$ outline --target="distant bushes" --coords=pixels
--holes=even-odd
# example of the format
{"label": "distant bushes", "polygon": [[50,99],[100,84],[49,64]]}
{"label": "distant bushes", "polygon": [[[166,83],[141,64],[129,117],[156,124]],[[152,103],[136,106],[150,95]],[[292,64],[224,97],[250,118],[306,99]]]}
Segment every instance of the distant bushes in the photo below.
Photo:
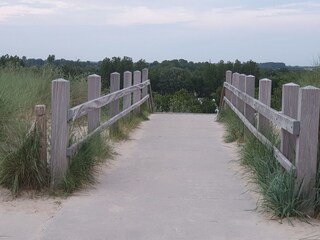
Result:
{"label": "distant bushes", "polygon": [[154,99],[155,103],[156,111],[163,112],[176,112],[197,113],[214,113],[216,110],[216,105],[214,100],[207,98],[199,98],[199,99],[195,97],[186,90],[182,89],[182,90],[178,91],[173,94],[159,95],[161,94],[154,94]]}

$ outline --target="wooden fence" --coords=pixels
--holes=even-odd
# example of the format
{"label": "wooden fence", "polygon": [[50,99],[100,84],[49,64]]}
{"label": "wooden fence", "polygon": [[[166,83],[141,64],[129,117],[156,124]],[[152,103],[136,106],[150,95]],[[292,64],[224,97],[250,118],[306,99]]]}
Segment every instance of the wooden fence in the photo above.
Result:
{"label": "wooden fence", "polygon": [[[282,86],[282,111],[280,112],[271,108],[271,97],[272,81],[268,79],[263,79],[259,81],[259,95],[258,99],[254,99],[255,89],[255,77],[242,74],[234,73],[227,71],[224,86],[223,103],[227,104],[238,116],[255,137],[256,137],[264,144],[273,148],[275,157],[286,171],[293,171],[296,177],[296,184],[301,187],[303,194],[311,199],[315,199],[315,193],[317,169],[318,140],[319,128],[320,93],[319,89],[311,86],[301,87],[297,84],[289,83]],[[281,133],[281,144],[279,149],[270,142],[266,136],[271,129],[280,129]],[[312,212],[312,208],[306,211]]]}
{"label": "wooden fence", "polygon": [[[120,73],[112,73],[110,77],[110,93],[101,97],[101,77],[97,75],[90,75],[88,78],[88,101],[72,108],[69,108],[70,100],[70,82],[63,79],[59,79],[52,81],[52,98],[51,102],[52,106],[51,129],[51,158],[50,162],[51,186],[54,187],[61,182],[69,166],[69,158],[73,156],[79,149],[86,139],[110,126],[135,109],[139,109],[140,106],[147,101],[151,106],[150,99],[148,92],[148,88],[150,88],[150,80],[148,80],[148,68],[141,71],[134,71],[132,80],[132,72],[125,71],[123,83],[124,88],[120,90]],[[73,121],[87,114],[88,122],[88,133],[85,138],[69,146],[69,122]],[[110,109],[109,113],[110,117],[105,123],[100,122],[101,107],[109,104]],[[123,98],[122,110],[120,113],[120,105],[119,100]]]}

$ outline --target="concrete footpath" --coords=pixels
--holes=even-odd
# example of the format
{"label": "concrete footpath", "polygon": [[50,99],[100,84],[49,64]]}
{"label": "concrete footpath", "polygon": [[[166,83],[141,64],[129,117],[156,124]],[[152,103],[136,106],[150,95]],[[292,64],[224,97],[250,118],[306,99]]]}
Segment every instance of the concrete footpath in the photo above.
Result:
{"label": "concrete footpath", "polygon": [[145,122],[131,136],[132,140],[120,144],[117,148],[118,155],[115,160],[105,167],[95,188],[78,193],[64,202],[62,207],[50,220],[43,224],[42,230],[30,239],[57,240],[81,239],[94,240],[211,240],[237,239],[241,240],[320,239],[320,227],[295,221],[295,227],[285,222],[281,224],[256,211],[257,198],[250,193],[236,163],[232,162],[236,157],[234,145],[223,143],[223,126],[215,121],[215,115],[193,114],[155,114],[150,117],[150,121]]}

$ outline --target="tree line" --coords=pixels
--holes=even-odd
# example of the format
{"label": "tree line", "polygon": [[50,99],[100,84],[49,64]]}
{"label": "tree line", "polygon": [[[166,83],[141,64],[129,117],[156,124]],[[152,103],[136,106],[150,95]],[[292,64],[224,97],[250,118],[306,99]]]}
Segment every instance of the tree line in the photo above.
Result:
{"label": "tree line", "polygon": [[279,69],[265,68],[260,68],[261,65],[251,60],[244,62],[237,60],[233,62],[225,62],[222,60],[216,63],[206,62],[193,62],[182,59],[166,60],[161,62],[155,61],[151,63],[146,62],[143,58],[135,62],[128,56],[107,58],[97,62],[83,61],[78,60],[76,61],[61,59],[56,59],[54,55],[49,55],[47,59],[30,59],[23,57],[5,55],[0,58],[0,67],[10,66],[19,67],[27,67],[40,68],[49,66],[58,69],[61,73],[61,77],[71,80],[76,79],[95,73],[101,75],[103,80],[103,91],[105,92],[109,89],[110,83],[110,74],[113,72],[118,72],[122,75],[124,71],[130,71],[141,70],[144,68],[149,68],[149,77],[151,81],[152,88],[155,93],[155,99],[157,111],[193,112],[215,112],[215,105],[219,105],[220,94],[227,70],[256,76],[256,86],[257,88],[260,76],[273,78],[273,91],[276,97],[273,103],[277,106],[279,97],[277,92],[282,82],[292,75],[296,76],[302,73],[298,73],[280,64],[276,65],[283,67]]}

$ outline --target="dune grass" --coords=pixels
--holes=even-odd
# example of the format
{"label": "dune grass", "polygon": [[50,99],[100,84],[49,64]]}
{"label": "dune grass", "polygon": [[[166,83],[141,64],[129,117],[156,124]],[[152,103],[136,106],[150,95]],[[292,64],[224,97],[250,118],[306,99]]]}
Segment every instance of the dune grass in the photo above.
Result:
{"label": "dune grass", "polygon": [[[36,104],[45,104],[47,107],[48,119],[50,115],[51,81],[62,76],[60,70],[49,66],[39,68],[6,67],[0,69],[0,185],[10,189],[14,196],[18,196],[19,193],[24,190],[34,190],[49,189],[49,175],[45,165],[40,159],[38,134],[34,128],[34,108]],[[90,184],[91,185],[95,182],[97,170],[97,166],[103,162],[113,157],[115,153],[112,149],[109,140],[117,141],[128,139],[130,132],[138,126],[141,121],[148,119],[148,113],[144,107],[141,107],[142,113],[134,112],[117,123],[117,131],[110,131],[109,135],[105,133],[97,134],[89,138],[82,146],[80,150],[75,156],[70,159],[70,167],[67,172],[63,182],[58,190],[68,194]],[[70,102],[72,107],[87,100],[87,84],[85,76],[80,76],[70,79],[71,89],[71,97]],[[81,129],[86,121],[86,117],[82,117],[78,122],[71,124],[70,133],[71,137],[75,142],[85,130]]]}
{"label": "dune grass", "polygon": [[110,128],[110,133],[109,135],[111,139],[115,141],[119,141],[128,140],[131,132],[138,127],[141,122],[149,120],[148,116],[149,116],[150,112],[144,107],[142,107],[140,112],[134,111],[130,113],[125,117],[119,120],[119,122]]}
{"label": "dune grass", "polygon": [[15,197],[22,189],[39,189],[47,185],[47,174],[42,163],[41,163],[38,149],[39,143],[38,137],[35,129],[31,128],[34,120],[33,113],[35,104],[48,104],[50,95],[50,81],[57,77],[58,72],[49,68],[44,68],[40,70],[35,68],[18,68],[8,67],[0,69],[0,184],[5,187],[11,190]]}
{"label": "dune grass", "polygon": [[244,138],[244,125],[240,119],[235,115],[231,109],[227,108],[221,111],[220,111],[217,117],[217,121],[224,123],[227,127],[226,129],[226,133],[224,136],[225,143],[236,142],[234,141],[243,142]]}
{"label": "dune grass", "polygon": [[[260,202],[263,211],[268,212],[275,216],[280,218],[297,217],[305,217],[305,214],[303,210],[309,208],[310,206],[314,207],[315,203],[311,202],[301,194],[300,187],[295,187],[295,175],[291,172],[287,172],[283,169],[274,156],[273,149],[264,145],[247,130],[243,130],[244,127],[242,122],[230,108],[225,108],[220,112],[219,121],[226,125],[226,142],[235,141],[239,141],[239,153],[241,165],[244,166],[245,173],[254,184],[255,191],[257,191],[261,194],[262,198]],[[279,143],[278,136],[274,134],[270,133],[269,139],[276,147]]]}
{"label": "dune grass", "polygon": [[85,141],[75,156],[70,159],[70,165],[68,170],[60,187],[65,193],[71,193],[86,186],[93,185],[96,181],[96,176],[98,172],[98,166],[103,163],[108,159],[112,159],[115,153],[112,148],[106,137],[102,134],[95,134]]}
{"label": "dune grass", "polygon": [[[40,159],[38,150],[39,142],[36,130],[32,128],[34,121],[34,107],[38,104],[45,104],[47,107],[48,118],[50,113],[51,81],[60,77],[61,73],[58,69],[48,66],[39,68],[6,67],[0,69],[0,184],[5,187],[11,190],[14,196],[17,196],[19,192],[25,189],[39,189],[48,187],[48,174]],[[71,97],[71,103],[76,103],[84,100],[84,89],[86,90],[85,80],[76,79],[71,82],[72,88]]]}

